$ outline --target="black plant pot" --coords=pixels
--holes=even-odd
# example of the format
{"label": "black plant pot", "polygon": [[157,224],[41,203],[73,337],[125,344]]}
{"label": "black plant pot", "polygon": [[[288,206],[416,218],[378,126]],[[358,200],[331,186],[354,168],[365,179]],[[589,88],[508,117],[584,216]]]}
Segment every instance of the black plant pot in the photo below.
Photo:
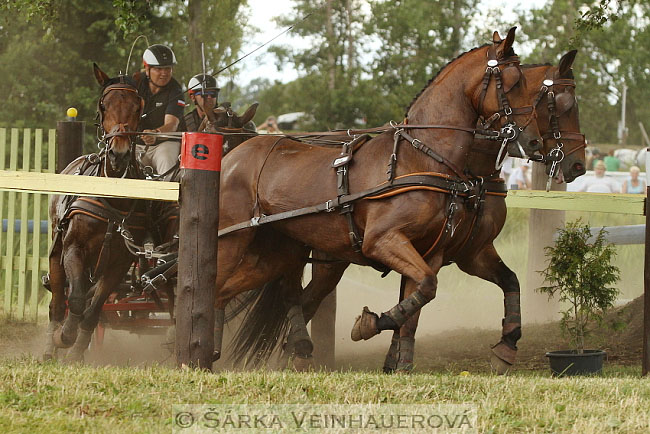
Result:
{"label": "black plant pot", "polygon": [[558,351],[547,352],[545,356],[549,358],[550,368],[554,375],[559,376],[590,375],[597,374],[601,372],[603,364],[603,360],[606,353],[600,350],[584,350],[584,354],[578,354],[576,350],[564,350]]}

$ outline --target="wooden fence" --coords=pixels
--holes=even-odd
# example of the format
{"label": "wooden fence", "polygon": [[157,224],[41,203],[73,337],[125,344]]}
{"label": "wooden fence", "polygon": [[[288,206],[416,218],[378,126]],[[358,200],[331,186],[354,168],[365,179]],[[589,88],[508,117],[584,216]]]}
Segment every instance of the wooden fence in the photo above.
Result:
{"label": "wooden fence", "polygon": [[[47,254],[51,232],[49,225],[46,233],[42,233],[40,222],[47,219],[47,195],[29,192],[0,191],[0,216],[7,221],[6,232],[0,230],[0,280],[1,284],[0,297],[4,313],[19,319],[37,319],[39,303],[45,294],[40,277],[48,271]],[[31,172],[38,173],[55,171],[55,130],[4,128],[0,128],[0,169],[25,173]],[[33,230],[28,232],[27,220],[33,220]]]}

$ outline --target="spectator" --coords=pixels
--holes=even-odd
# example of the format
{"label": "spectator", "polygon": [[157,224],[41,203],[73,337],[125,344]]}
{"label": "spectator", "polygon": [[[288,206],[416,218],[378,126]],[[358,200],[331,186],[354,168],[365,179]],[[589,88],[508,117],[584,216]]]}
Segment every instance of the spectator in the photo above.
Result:
{"label": "spectator", "polygon": [[615,179],[605,176],[606,168],[604,161],[598,161],[594,167],[594,176],[585,179],[582,185],[578,191],[586,192],[605,193],[617,193],[620,191],[620,187],[618,183]]}
{"label": "spectator", "polygon": [[282,131],[279,129],[276,118],[273,116],[269,116],[264,123],[257,127],[257,131],[261,134],[282,134]]}
{"label": "spectator", "polygon": [[612,172],[616,172],[620,170],[621,161],[615,156],[614,155],[614,151],[613,149],[608,152],[608,155],[604,157],[603,162],[604,162],[606,167],[606,171]]}
{"label": "spectator", "polygon": [[630,173],[630,178],[625,180],[622,186],[621,192],[631,194],[646,194],[646,181],[643,179],[639,179],[640,169],[636,166],[632,166],[629,171]]}
{"label": "spectator", "polygon": [[500,175],[501,178],[505,180],[509,180],[510,176],[512,173],[515,160],[511,157],[508,154],[504,159]]}
{"label": "spectator", "polygon": [[531,189],[531,184],[528,178],[528,170],[531,164],[530,162],[524,162],[522,165],[512,171],[512,173],[508,179],[508,187],[511,189],[515,189],[526,190]]}

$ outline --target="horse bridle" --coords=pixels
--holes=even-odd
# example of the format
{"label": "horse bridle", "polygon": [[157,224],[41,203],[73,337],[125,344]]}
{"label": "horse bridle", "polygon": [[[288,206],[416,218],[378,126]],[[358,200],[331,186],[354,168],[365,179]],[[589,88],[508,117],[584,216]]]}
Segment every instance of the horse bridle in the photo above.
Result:
{"label": "horse bridle", "polygon": [[128,135],[131,143],[134,144],[133,135],[129,134],[130,130],[127,130],[128,125],[124,123],[119,123],[112,128],[110,132],[107,133],[103,124],[104,112],[105,108],[103,104],[105,98],[110,92],[118,90],[126,91],[135,93],[139,99],[140,103],[140,107],[137,118],[140,119],[141,116],[144,109],[144,99],[140,96],[136,87],[130,84],[125,82],[125,76],[120,76],[120,82],[108,85],[104,88],[97,105],[98,133],[98,145],[104,145],[106,148],[110,143],[110,139],[117,136]]}
{"label": "horse bridle", "polygon": [[[501,128],[501,132],[504,137],[495,162],[495,169],[500,170],[505,160],[505,156],[504,152],[509,142],[515,142],[522,157],[527,155],[521,145],[517,140],[519,136],[524,130],[536,117],[536,104],[515,108],[511,107],[506,94],[509,90],[505,90],[500,65],[506,65],[504,70],[512,67],[517,68],[519,76],[517,81],[521,80],[523,73],[520,67],[520,61],[518,56],[514,55],[502,60],[497,60],[494,47],[487,52],[489,58],[482,83],[477,110],[481,114],[483,105],[491,79],[494,77],[497,95],[498,109],[495,113],[485,120],[479,114],[479,122],[485,130],[491,128],[492,124],[504,116],[507,123]],[[521,127],[513,118],[514,115],[525,115],[529,115]]]}
{"label": "horse bridle", "polygon": [[[559,163],[563,161],[565,157],[581,149],[586,147],[585,138],[584,134],[571,131],[562,131],[559,126],[555,96],[556,94],[554,86],[577,87],[574,79],[562,79],[546,78],[543,82],[535,102],[536,107],[546,95],[547,99],[547,105],[549,113],[549,120],[550,130],[542,136],[544,140],[551,139],[556,141],[555,147],[546,155],[543,154],[536,158],[531,158],[531,160],[540,162],[546,164],[551,163],[549,175],[549,179],[554,178]],[[568,152],[564,152],[564,143],[560,140],[563,138],[580,143]]]}

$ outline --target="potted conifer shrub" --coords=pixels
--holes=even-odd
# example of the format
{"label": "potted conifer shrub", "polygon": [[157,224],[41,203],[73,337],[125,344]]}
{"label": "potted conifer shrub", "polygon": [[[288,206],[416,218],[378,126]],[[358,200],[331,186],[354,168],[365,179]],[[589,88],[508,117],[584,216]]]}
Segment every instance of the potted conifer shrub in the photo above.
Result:
{"label": "potted conifer shrub", "polygon": [[602,320],[606,310],[612,307],[619,293],[619,289],[613,286],[619,279],[620,270],[610,262],[617,255],[613,245],[606,243],[605,236],[606,231],[602,229],[593,237],[588,225],[579,220],[567,224],[565,228],[560,230],[554,245],[544,248],[549,265],[539,273],[544,277],[544,285],[536,290],[542,293],[548,294],[549,298],[555,297],[568,308],[560,312],[562,316],[560,325],[563,332],[571,341],[572,349],[545,353],[549,360],[552,372],[556,375],[569,375],[594,374],[601,371],[605,352],[600,350],[585,349],[585,339]]}

